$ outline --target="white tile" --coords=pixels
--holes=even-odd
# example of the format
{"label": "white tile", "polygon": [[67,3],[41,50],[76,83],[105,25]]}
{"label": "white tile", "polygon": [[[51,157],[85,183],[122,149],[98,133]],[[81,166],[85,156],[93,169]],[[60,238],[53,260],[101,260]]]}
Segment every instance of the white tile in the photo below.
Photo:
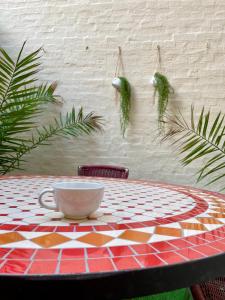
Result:
{"label": "white tile", "polygon": [[148,221],[152,219],[154,218],[152,218],[147,216],[141,215],[136,215],[132,217],[132,220],[135,222],[141,222]]}
{"label": "white tile", "polygon": [[153,242],[155,242],[164,241],[177,239],[173,236],[167,236],[154,234],[150,239],[151,244]]}
{"label": "white tile", "polygon": [[119,239],[115,239],[111,241],[104,245],[105,246],[109,247],[110,246],[115,246],[130,245],[135,245],[140,243],[129,240],[121,239],[117,238]]}
{"label": "white tile", "polygon": [[43,226],[68,226],[68,223],[59,221],[50,221],[48,222],[44,222],[40,225]]}
{"label": "white tile", "polygon": [[76,239],[80,237],[88,234],[90,232],[59,232],[60,235],[73,239]]}
{"label": "white tile", "polygon": [[88,244],[77,241],[75,240],[71,240],[73,241],[69,241],[56,246],[51,247],[51,249],[59,249],[76,248],[95,248],[95,246]]}
{"label": "white tile", "polygon": [[23,236],[24,238],[29,239],[30,239],[46,235],[47,234],[49,234],[49,232],[35,232],[23,231],[19,231],[19,234]]}
{"label": "white tile", "polygon": [[184,237],[190,236],[194,236],[205,232],[207,231],[193,230],[185,230],[187,229],[183,230]]}
{"label": "white tile", "polygon": [[186,219],[180,222],[189,223],[195,223],[200,224],[202,223],[195,218],[189,218],[191,219]]}
{"label": "white tile", "polygon": [[181,229],[181,227],[179,223],[178,222],[172,223],[160,225],[157,226],[163,227],[172,228],[176,228]]}
{"label": "white tile", "polygon": [[0,223],[4,223],[9,221],[12,220],[8,217],[4,216],[0,216]]}
{"label": "white tile", "polygon": [[122,219],[119,217],[114,216],[110,215],[105,215],[101,217],[100,216],[99,221],[101,221],[105,223],[109,222],[114,223],[114,222],[116,223]]}
{"label": "white tile", "polygon": [[133,229],[141,232],[149,233],[153,233],[155,229],[155,227],[153,226],[151,227],[150,227],[137,228]]}
{"label": "white tile", "polygon": [[221,227],[221,224],[204,224],[205,227],[209,230],[213,230],[218,228]]}

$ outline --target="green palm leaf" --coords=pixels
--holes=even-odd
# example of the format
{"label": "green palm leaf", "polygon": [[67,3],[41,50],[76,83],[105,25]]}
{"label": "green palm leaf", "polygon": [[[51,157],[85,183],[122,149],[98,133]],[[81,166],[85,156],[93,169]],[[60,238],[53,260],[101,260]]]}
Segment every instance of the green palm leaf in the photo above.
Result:
{"label": "green palm leaf", "polygon": [[211,184],[222,179],[225,175],[224,169],[225,167],[225,127],[224,116],[220,111],[213,120],[210,111],[205,112],[204,106],[196,123],[195,120],[195,112],[193,106],[191,109],[191,119],[190,124],[186,122],[181,113],[175,116],[167,116],[166,122],[169,127],[162,140],[173,139],[173,144],[176,144],[178,149],[178,153],[182,156],[181,161],[184,166],[189,164],[204,157],[206,159],[198,172],[198,176],[197,181],[210,177],[212,177],[208,183]]}

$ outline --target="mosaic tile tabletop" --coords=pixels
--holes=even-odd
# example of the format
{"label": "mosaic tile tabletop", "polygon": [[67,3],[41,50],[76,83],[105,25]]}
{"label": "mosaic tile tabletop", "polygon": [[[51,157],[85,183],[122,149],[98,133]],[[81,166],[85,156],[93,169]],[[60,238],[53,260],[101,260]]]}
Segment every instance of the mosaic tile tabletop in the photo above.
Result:
{"label": "mosaic tile tabletop", "polygon": [[[78,177],[32,176],[34,177],[19,176],[21,177],[0,177],[0,275],[5,274],[17,275],[46,274],[54,275],[61,274],[72,274],[108,272],[115,272],[120,270],[141,269],[175,264],[208,257],[225,252],[225,196],[216,193],[185,187],[154,182]],[[102,182],[105,187],[105,194],[99,210],[103,213],[97,220],[73,220],[65,219],[62,213],[48,210],[39,206],[37,198],[41,190],[48,188],[54,183],[62,181],[83,181]],[[45,200],[50,204],[54,200],[50,194]]]}

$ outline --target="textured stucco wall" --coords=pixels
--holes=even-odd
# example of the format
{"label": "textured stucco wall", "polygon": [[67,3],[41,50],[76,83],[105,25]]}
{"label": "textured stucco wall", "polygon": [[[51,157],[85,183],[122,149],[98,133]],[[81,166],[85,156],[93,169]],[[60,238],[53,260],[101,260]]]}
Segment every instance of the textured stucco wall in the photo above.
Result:
{"label": "textured stucco wall", "polygon": [[[224,110],[225,89],[225,0],[153,0],[149,1],[135,0],[29,0],[3,0],[0,7],[0,45],[8,50],[12,55],[16,53],[24,40],[28,40],[26,51],[42,46],[46,49],[43,58],[43,70],[40,75],[40,79],[59,82],[58,93],[63,96],[65,103],[62,108],[55,109],[66,111],[73,105],[77,107],[84,106],[86,111],[93,110],[105,117],[106,123],[104,134],[77,140],[66,140],[58,139],[52,146],[39,148],[30,155],[24,172],[29,173],[54,174],[75,174],[77,165],[85,163],[97,163],[125,165],[130,168],[130,178],[146,178],[178,183],[193,184],[196,164],[185,169],[181,167],[171,148],[167,145],[161,145],[155,138],[157,126],[156,121],[157,117],[156,108],[153,104],[153,87],[148,83],[157,65],[157,45],[161,45],[162,71],[168,76],[176,92],[171,101],[171,107],[179,107],[188,117],[191,103],[195,104],[197,111],[203,104],[215,111]],[[122,47],[125,74],[133,86],[132,124],[128,130],[126,139],[121,138],[119,120],[119,103],[115,101],[115,92],[111,85],[116,65],[118,46]],[[50,120],[52,107],[45,117]]]}

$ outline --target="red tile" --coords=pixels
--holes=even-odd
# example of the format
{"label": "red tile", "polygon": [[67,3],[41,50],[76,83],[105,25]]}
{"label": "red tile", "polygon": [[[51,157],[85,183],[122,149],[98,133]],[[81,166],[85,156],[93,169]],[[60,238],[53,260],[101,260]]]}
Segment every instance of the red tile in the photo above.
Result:
{"label": "red tile", "polygon": [[1,248],[0,251],[0,258],[3,258],[6,254],[10,252],[10,249]]}
{"label": "red tile", "polygon": [[28,274],[54,274],[56,270],[57,264],[58,262],[55,260],[44,260],[42,261],[34,261],[28,271]]}
{"label": "red tile", "polygon": [[221,239],[219,239],[220,244],[221,243],[225,243],[225,238]]}
{"label": "red tile", "polygon": [[218,236],[216,236],[210,233],[203,233],[201,236],[202,238],[208,241],[214,241],[218,240]]}
{"label": "red tile", "polygon": [[113,271],[114,269],[111,259],[107,258],[103,258],[105,259],[89,259],[88,261],[88,265],[90,272],[102,272]]}
{"label": "red tile", "polygon": [[34,254],[35,250],[33,249],[14,249],[13,251],[9,253],[9,255],[5,258],[10,259],[30,259],[33,254]]}
{"label": "red tile", "polygon": [[134,254],[128,246],[114,246],[116,247],[111,247],[109,248],[112,253],[115,257],[118,256],[127,256],[134,255]]}
{"label": "red tile", "polygon": [[197,236],[191,236],[186,238],[185,239],[185,240],[195,245],[201,245],[206,243],[206,240],[202,239]]}
{"label": "red tile", "polygon": [[173,264],[178,263],[186,260],[178,254],[174,252],[170,252],[170,251],[168,252],[158,253],[157,256],[168,263],[169,264]]}
{"label": "red tile", "polygon": [[98,231],[103,231],[112,230],[112,227],[108,225],[97,225],[99,226],[94,226],[95,230]]}
{"label": "red tile", "polygon": [[11,274],[24,274],[28,267],[30,263],[30,261],[28,260],[7,260],[4,265],[0,268],[0,273]]}
{"label": "red tile", "polygon": [[118,230],[129,229],[130,227],[128,225],[124,224],[110,224],[110,225],[114,230]]}
{"label": "red tile", "polygon": [[144,266],[147,267],[153,267],[163,265],[164,265],[166,264],[155,255],[153,254],[149,254],[151,255],[145,255],[137,256],[138,261]]}
{"label": "red tile", "polygon": [[225,243],[223,243],[219,241],[216,241],[209,244],[209,245],[214,248],[219,249],[217,250],[224,251],[225,253]]}
{"label": "red tile", "polygon": [[134,222],[136,223],[129,223],[129,227],[132,228],[139,228],[143,227],[143,224],[138,222]]}
{"label": "red tile", "polygon": [[207,245],[202,245],[194,247],[192,248],[195,250],[199,252],[208,255],[206,256],[216,255],[214,254],[219,254],[219,253],[224,251],[222,250],[220,250],[210,247],[208,243]]}
{"label": "red tile", "polygon": [[218,237],[220,237],[224,238],[225,236],[225,232],[224,232],[221,230],[213,230],[215,231],[211,231],[210,233]]}
{"label": "red tile", "polygon": [[191,243],[181,239],[176,239],[178,240],[172,240],[167,243],[171,244],[176,247],[181,249],[184,248],[189,247],[194,245],[192,244]]}
{"label": "red tile", "polygon": [[154,221],[145,221],[143,222],[146,226],[150,226],[149,227],[158,225],[158,222]]}
{"label": "red tile", "polygon": [[162,241],[163,242],[155,242],[151,243],[151,246],[158,250],[160,252],[174,250],[178,249],[177,248],[170,244],[166,242]]}
{"label": "red tile", "polygon": [[38,226],[35,230],[35,231],[40,232],[54,232],[55,230],[55,226]]}
{"label": "red tile", "polygon": [[175,251],[178,253],[182,255],[188,259],[192,260],[197,259],[199,259],[205,257],[204,255],[198,252],[193,250],[194,249],[188,248],[186,249],[182,249]]}
{"label": "red tile", "polygon": [[118,270],[135,269],[140,268],[140,266],[137,262],[133,257],[120,257],[122,258],[116,257],[118,258],[113,258],[113,260]]}
{"label": "red tile", "polygon": [[85,258],[83,257],[85,256],[84,249],[77,248],[77,249],[75,248],[73,249],[63,249],[62,252],[62,259],[78,259]]}
{"label": "red tile", "polygon": [[84,260],[62,260],[60,263],[60,271],[58,271],[62,274],[67,274],[82,273],[86,271],[85,262]]}
{"label": "red tile", "polygon": [[110,257],[110,254],[107,248],[87,248],[87,252],[88,258],[101,257]]}
{"label": "red tile", "polygon": [[38,226],[36,225],[20,225],[17,227],[17,231],[31,231],[36,230],[34,229]]}
{"label": "red tile", "polygon": [[34,258],[35,260],[37,259],[41,259],[41,260],[45,259],[49,260],[58,259],[59,254],[60,250],[56,249],[38,249],[36,253],[35,254]]}
{"label": "red tile", "polygon": [[75,226],[59,226],[56,228],[56,232],[73,232],[75,230]]}
{"label": "red tile", "polygon": [[4,225],[0,225],[0,230],[12,230],[18,227],[18,225],[8,224],[2,224]]}
{"label": "red tile", "polygon": [[132,245],[131,247],[136,253],[141,254],[145,254],[152,253],[156,252],[156,250],[150,246],[146,244],[141,244],[139,245]]}
{"label": "red tile", "polygon": [[93,229],[94,231],[93,226],[76,226],[75,229],[75,231],[80,232],[86,232],[93,231]]}

